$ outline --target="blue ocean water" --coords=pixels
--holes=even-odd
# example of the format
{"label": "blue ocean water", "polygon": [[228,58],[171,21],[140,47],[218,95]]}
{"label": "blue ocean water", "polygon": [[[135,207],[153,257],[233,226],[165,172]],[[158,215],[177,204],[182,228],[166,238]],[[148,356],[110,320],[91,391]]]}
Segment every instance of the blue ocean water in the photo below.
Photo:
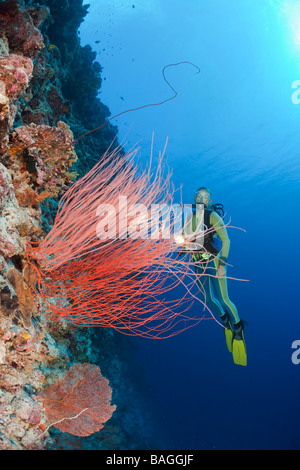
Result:
{"label": "blue ocean water", "polygon": [[250,280],[249,282],[228,281],[230,297],[238,308],[240,316],[248,322],[245,332],[248,356],[248,367],[235,366],[226,348],[222,329],[213,321],[204,322],[171,339],[158,341],[135,338],[139,351],[136,361],[142,365],[149,388],[147,395],[148,405],[153,415],[157,444],[162,449],[299,449],[299,434],[300,406],[299,402],[300,366],[291,361],[293,341],[300,340],[299,295],[298,287],[300,258],[298,250],[300,158],[300,106],[297,102],[297,82],[300,78],[300,4],[295,0],[184,0],[109,0],[105,2],[90,0],[90,12],[80,30],[82,44],[90,44],[97,53],[97,59],[103,67],[103,84],[100,97],[114,115],[131,108],[162,101],[172,96],[172,92],[162,78],[161,71],[165,65],[182,61],[194,62],[201,70],[198,75],[193,65],[185,64],[167,69],[167,78],[178,93],[177,98],[163,105],[126,114],[112,122],[120,128],[120,138],[126,138],[128,148],[139,140],[142,147],[142,157],[147,161],[153,132],[155,151],[161,150],[168,136],[167,154],[168,164],[172,169],[175,188],[182,186],[182,195],[184,203],[192,203],[195,189],[204,184],[212,190],[214,202],[223,203],[233,225],[246,230],[228,229],[231,242],[229,276]]}

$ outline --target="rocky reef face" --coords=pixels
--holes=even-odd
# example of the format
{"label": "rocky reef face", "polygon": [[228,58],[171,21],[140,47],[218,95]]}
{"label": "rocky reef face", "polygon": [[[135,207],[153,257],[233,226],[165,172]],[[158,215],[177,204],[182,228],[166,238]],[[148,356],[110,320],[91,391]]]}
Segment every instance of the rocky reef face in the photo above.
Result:
{"label": "rocky reef face", "polygon": [[[123,393],[128,397],[129,391],[124,376],[128,373],[126,361],[119,359],[118,350],[126,350],[128,343],[109,330],[94,331],[88,328],[78,329],[63,323],[53,324],[38,313],[42,300],[30,295],[30,268],[25,257],[27,242],[38,242],[52,226],[55,215],[58,199],[76,178],[91,168],[115,138],[116,129],[109,124],[75,144],[75,140],[83,134],[105,122],[110,114],[108,109],[97,97],[101,82],[101,65],[95,61],[95,54],[89,46],[81,47],[77,29],[87,13],[87,7],[82,5],[82,0],[46,0],[43,5],[23,0],[7,0],[0,2],[0,449],[34,449],[87,448],[111,449],[130,448],[126,439],[131,432],[132,447],[140,445],[143,420],[139,420],[137,412],[126,409]],[[114,401],[117,405],[117,412],[101,432],[84,442],[73,436],[63,436],[53,428],[48,432],[49,423],[42,403],[37,400],[37,394],[46,385],[55,381],[71,365],[78,362],[97,362],[112,384]],[[135,391],[131,390],[131,399],[135,401],[135,411],[139,406]]]}

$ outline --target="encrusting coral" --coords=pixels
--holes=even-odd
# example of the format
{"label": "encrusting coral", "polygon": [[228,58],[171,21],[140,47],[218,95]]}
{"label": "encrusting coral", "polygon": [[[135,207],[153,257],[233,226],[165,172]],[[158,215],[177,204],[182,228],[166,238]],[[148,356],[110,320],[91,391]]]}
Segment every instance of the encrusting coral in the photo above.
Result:
{"label": "encrusting coral", "polygon": [[16,293],[18,300],[18,308],[20,312],[23,324],[25,328],[30,328],[31,324],[31,316],[36,313],[36,307],[31,296],[29,295],[30,281],[30,267],[26,264],[22,274],[17,268],[12,268],[8,271],[6,275],[8,280],[13,287]]}
{"label": "encrusting coral", "polygon": [[40,211],[38,207],[34,208],[21,208],[17,200],[11,176],[8,169],[4,165],[0,163],[0,254],[7,258],[17,255],[21,255],[25,253],[27,242],[27,236],[34,233],[38,234],[40,230],[38,225],[38,221],[40,216]]}
{"label": "encrusting coral", "polygon": [[0,64],[0,136],[1,140],[0,147],[0,155],[4,155],[8,148],[8,133],[14,122],[18,109],[18,100],[25,91],[31,79],[33,68],[33,63],[30,58],[14,54],[9,54],[7,40],[4,35],[0,40],[1,49]]}
{"label": "encrusting coral", "polygon": [[21,206],[28,206],[38,204],[48,197],[57,197],[62,191],[67,189],[72,181],[77,177],[76,172],[70,170],[72,166],[77,159],[73,146],[73,135],[68,125],[62,122],[58,122],[57,127],[52,127],[41,125],[22,126],[14,129],[9,151],[10,161],[8,165],[14,177],[13,181],[16,195],[18,201]]}
{"label": "encrusting coral", "polygon": [[42,33],[38,28],[50,13],[49,9],[45,7],[29,7],[31,8],[26,7],[23,1],[15,0],[6,0],[0,7],[0,11],[5,14],[0,18],[1,22],[1,29],[9,42],[10,50],[14,53],[28,57],[33,59],[37,55],[38,51],[44,47],[44,39]]}
{"label": "encrusting coral", "polygon": [[30,58],[14,54],[7,55],[9,56],[0,57],[0,79],[3,83],[4,81],[7,97],[11,100],[17,99],[23,91],[28,85],[32,74],[33,68],[33,63]]}

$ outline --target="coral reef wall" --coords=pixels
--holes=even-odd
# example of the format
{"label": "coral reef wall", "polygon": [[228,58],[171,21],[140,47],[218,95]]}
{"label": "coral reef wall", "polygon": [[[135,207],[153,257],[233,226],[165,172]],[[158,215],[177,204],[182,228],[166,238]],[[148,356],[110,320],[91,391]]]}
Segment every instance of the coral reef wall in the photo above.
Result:
{"label": "coral reef wall", "polygon": [[[123,377],[130,376],[127,360],[130,356],[131,343],[109,330],[76,329],[69,325],[51,323],[39,315],[38,307],[41,299],[33,299],[28,293],[30,282],[30,270],[25,258],[27,240],[38,241],[46,234],[53,222],[59,197],[76,178],[89,170],[114,140],[117,129],[109,123],[100,130],[81,139],[74,147],[74,141],[83,134],[105,122],[110,114],[108,109],[97,97],[101,84],[101,66],[95,59],[96,55],[89,46],[81,47],[78,28],[87,13],[87,6],[82,6],[82,0],[47,0],[41,5],[27,0],[7,0],[0,2],[0,449],[35,449],[92,448],[107,449],[132,448],[142,446],[142,429],[145,425],[134,389]],[[92,437],[81,439],[61,433],[53,428],[48,431],[49,423],[42,403],[36,399],[38,394],[45,386],[54,382],[74,363],[98,363],[110,381],[117,410],[107,425]],[[135,406],[127,408],[128,396]]]}

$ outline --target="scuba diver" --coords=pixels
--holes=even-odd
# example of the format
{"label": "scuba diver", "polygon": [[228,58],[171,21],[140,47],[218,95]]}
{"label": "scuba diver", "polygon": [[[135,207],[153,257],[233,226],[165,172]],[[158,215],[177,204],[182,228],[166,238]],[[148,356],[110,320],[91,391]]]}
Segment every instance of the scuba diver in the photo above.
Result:
{"label": "scuba diver", "polygon": [[[247,366],[247,357],[243,331],[244,329],[244,323],[240,318],[236,307],[230,299],[228,295],[226,274],[227,268],[227,261],[230,245],[230,240],[222,218],[217,211],[224,206],[220,204],[211,205],[212,200],[211,193],[207,187],[200,187],[195,193],[194,199],[196,204],[203,204],[204,208],[201,212],[201,222],[205,225],[204,239],[201,245],[191,250],[191,256],[194,263],[194,267],[197,278],[197,283],[201,291],[205,297],[205,304],[219,315],[224,327],[225,337],[228,350],[232,353],[234,363],[243,366]],[[197,220],[197,210],[189,221],[190,231],[194,234],[198,232],[200,224]],[[192,235],[187,233],[188,226],[186,224],[184,230],[184,235]],[[217,247],[218,241],[221,246]]]}

